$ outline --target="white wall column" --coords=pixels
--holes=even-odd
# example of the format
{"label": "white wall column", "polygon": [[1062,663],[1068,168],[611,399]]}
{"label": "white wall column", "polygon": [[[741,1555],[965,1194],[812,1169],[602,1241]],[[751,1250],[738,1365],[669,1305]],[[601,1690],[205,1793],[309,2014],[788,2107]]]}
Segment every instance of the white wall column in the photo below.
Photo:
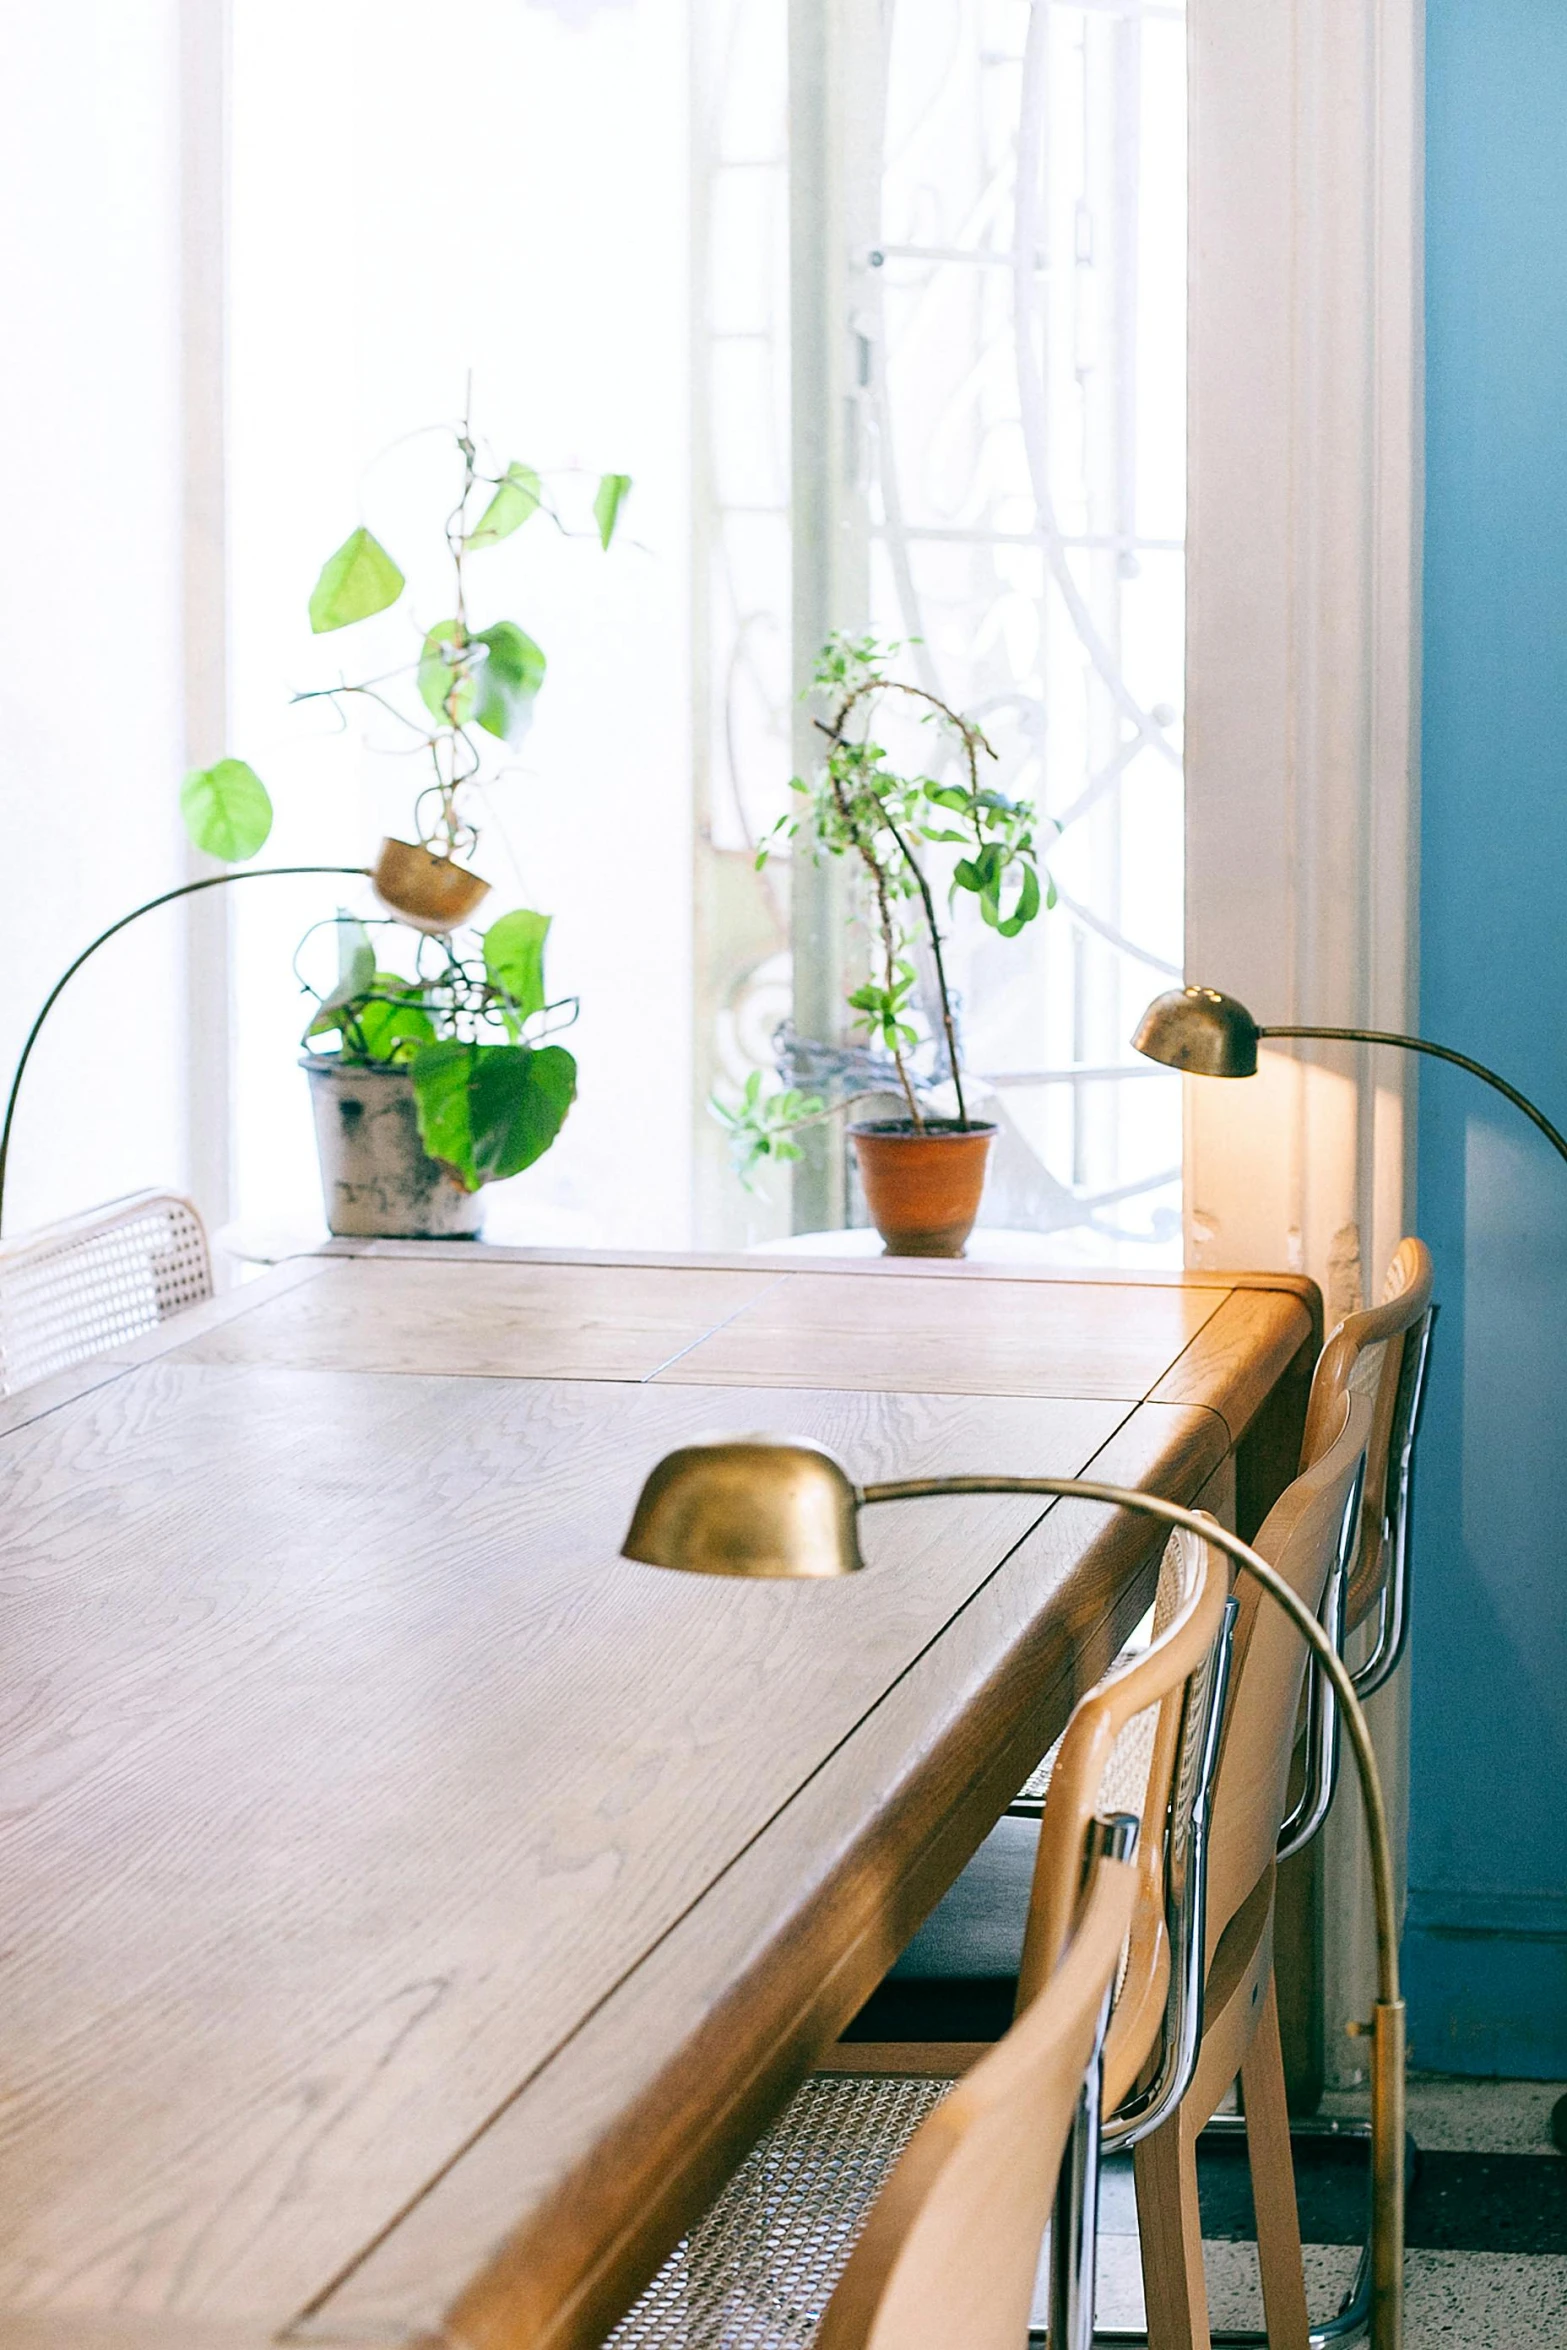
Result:
{"label": "white wall column", "polygon": [[[1416,999],[1418,557],[1420,497],[1420,11],[1414,0],[1193,0],[1191,42],[1191,360],[1187,790],[1187,975],[1242,997],[1261,1020],[1410,1028]],[[1297,1047],[1266,1053],[1255,1083],[1186,1083],[1186,1261],[1195,1267],[1277,1266],[1308,1272],[1323,1286],[1329,1324],[1374,1294],[1404,1221],[1414,1078],[1410,1057],[1355,1048]],[[1365,1937],[1353,1898],[1359,1831],[1350,1790],[1329,1826],[1325,2042],[1330,2080],[1357,2072],[1342,2020],[1366,2012],[1359,1981]],[[1383,1755],[1396,1791],[1404,1785],[1403,1695],[1384,1708]]]}

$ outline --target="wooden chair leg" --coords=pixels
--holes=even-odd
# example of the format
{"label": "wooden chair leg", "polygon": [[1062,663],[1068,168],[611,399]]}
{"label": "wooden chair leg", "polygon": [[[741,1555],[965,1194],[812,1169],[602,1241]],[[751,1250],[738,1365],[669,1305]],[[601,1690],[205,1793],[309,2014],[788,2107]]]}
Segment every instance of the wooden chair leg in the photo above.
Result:
{"label": "wooden chair leg", "polygon": [[1271,2350],[1309,2350],[1309,2326],[1276,1990],[1270,1967],[1263,2007],[1241,2071],[1266,2329]]}
{"label": "wooden chair leg", "polygon": [[1197,2185],[1195,2131],[1186,2124],[1184,2109],[1177,2111],[1164,2126],[1134,2147],[1133,2160],[1149,2350],[1211,2350]]}

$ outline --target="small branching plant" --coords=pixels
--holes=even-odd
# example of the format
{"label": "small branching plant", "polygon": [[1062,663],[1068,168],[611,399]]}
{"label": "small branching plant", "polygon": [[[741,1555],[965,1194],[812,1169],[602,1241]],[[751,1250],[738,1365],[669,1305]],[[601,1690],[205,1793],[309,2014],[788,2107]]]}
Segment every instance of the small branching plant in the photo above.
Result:
{"label": "small branching plant", "polygon": [[[337,979],[322,989],[300,982],[318,1000],[305,1037],[315,1049],[332,1043],[344,1064],[408,1068],[424,1147],[471,1191],[525,1169],[554,1142],[576,1092],[576,1061],[564,1047],[544,1041],[576,1015],[574,1000],[547,1000],[543,956],[551,917],[519,907],[477,932],[431,935],[418,923],[411,974],[382,967],[364,923],[339,915]],[[392,671],[296,693],[294,703],[326,702],[340,713],[362,704],[391,722],[429,777],[413,805],[416,838],[444,873],[479,844],[470,801],[491,774],[496,746],[514,749],[527,733],[548,666],[542,646],[512,618],[477,623],[471,607],[469,565],[541,515],[565,536],[594,538],[608,551],[632,483],[616,472],[597,479],[590,527],[572,528],[562,510],[562,486],[528,464],[487,458],[466,420],[452,434],[460,469],[458,496],[443,525],[451,573],[451,615],[420,631],[417,652]],[[262,780],[244,761],[229,758],[187,777],[180,804],[195,846],[228,863],[256,857],[272,830],[273,806]],[[399,602],[406,575],[387,548],[361,523],[324,563],[308,602],[311,630],[321,636],[369,620]]]}
{"label": "small branching plant", "polygon": [[[948,911],[970,898],[984,923],[1002,937],[1013,938],[1055,901],[1054,887],[1038,863],[1035,808],[986,785],[982,763],[996,756],[980,728],[925,689],[890,673],[900,647],[837,634],[822,650],[813,684],[828,700],[829,716],[817,721],[826,741],[823,762],[809,779],[795,778],[789,787],[799,803],[782,817],[757,851],[759,868],[784,844],[800,839],[814,861],[845,858],[854,869],[853,903],[870,936],[871,972],[846,998],[857,1028],[887,1059],[889,1088],[901,1092],[912,1131],[925,1132],[932,1123],[919,1098],[931,1081],[916,1072],[915,1057],[925,1043],[919,1025],[917,948],[929,951],[940,1034],[937,1056],[955,1091],[957,1129],[971,1128],[942,926],[927,863],[955,852],[946,878]],[[791,1091],[765,1093],[757,1071],[736,1103],[713,1102],[714,1112],[729,1129],[735,1165],[745,1181],[764,1160],[800,1156],[792,1132],[863,1097],[859,1092],[828,1109]],[[900,773],[873,732],[879,705],[889,696],[906,698],[958,754],[958,776]]]}

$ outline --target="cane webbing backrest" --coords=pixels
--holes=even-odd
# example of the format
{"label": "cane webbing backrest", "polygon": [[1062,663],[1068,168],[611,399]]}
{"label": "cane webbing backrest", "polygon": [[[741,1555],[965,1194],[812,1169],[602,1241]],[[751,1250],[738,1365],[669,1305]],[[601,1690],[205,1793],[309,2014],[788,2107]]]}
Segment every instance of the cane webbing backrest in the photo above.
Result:
{"label": "cane webbing backrest", "polygon": [[817,2350],[1014,2350],[1026,2341],[1038,2262],[1064,2146],[1131,1918],[1136,1881],[1133,1865],[1101,1859],[1066,1952],[1041,1996],[920,2126],[871,2213],[816,2336]]}
{"label": "cane webbing backrest", "polygon": [[1303,1470],[1321,1458],[1339,1422],[1344,1394],[1352,1391],[1369,1396],[1372,1406],[1359,1533],[1349,1579],[1345,1619],[1347,1629],[1361,1622],[1379,1598],[1390,1562],[1388,1539],[1389,1474],[1400,1433],[1395,1426],[1406,1345],[1431,1308],[1435,1272],[1429,1250],[1417,1237],[1403,1238],[1390,1261],[1381,1304],[1345,1318],[1330,1335],[1314,1372],[1301,1457]]}
{"label": "cane webbing backrest", "polygon": [[1108,1985],[1126,1934],[1135,1884],[1131,1865],[1102,1859],[1066,1958],[1043,1999],[958,2085],[944,2079],[838,2074],[809,2078],[605,2343],[604,2350],[864,2350],[1015,2350],[1026,2339],[1030,2301],[1056,2173]]}
{"label": "cane webbing backrest", "polygon": [[129,1196],[0,1248],[0,1394],[9,1394],[145,1332],[213,1293],[206,1233],[195,1209],[178,1195],[148,1192]]}

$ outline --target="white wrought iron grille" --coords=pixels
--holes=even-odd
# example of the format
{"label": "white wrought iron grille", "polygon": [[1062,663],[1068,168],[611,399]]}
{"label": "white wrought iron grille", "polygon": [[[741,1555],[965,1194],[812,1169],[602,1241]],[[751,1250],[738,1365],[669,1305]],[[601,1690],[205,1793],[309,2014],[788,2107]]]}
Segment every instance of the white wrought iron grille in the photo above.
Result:
{"label": "white wrought iron grille", "polygon": [[[843,182],[880,189],[875,241],[850,238],[846,300],[853,416],[848,478],[832,486],[847,528],[869,514],[868,607],[846,618],[904,642],[919,680],[981,719],[999,756],[994,779],[1049,812],[1058,906],[1015,942],[971,932],[956,954],[967,1065],[997,1088],[985,1108],[1003,1125],[982,1220],[1078,1235],[1084,1255],[1179,1256],[1179,1081],[1136,1059],[1126,1042],[1140,1008],[1181,969],[1184,568],[1185,87],[1183,7],[1168,0],[852,0],[846,46],[880,56],[879,102],[842,108]],[[790,1002],[786,863],[752,874],[750,849],[782,806],[789,769],[788,170],[824,171],[824,156],[787,157],[787,0],[713,0],[699,14],[698,259],[698,1054],[701,1094],[770,1064],[772,1031]],[[782,1229],[783,1202],[747,1202],[724,1170],[717,1131],[704,1121],[699,1229],[716,1240]]]}
{"label": "white wrought iron grille", "polygon": [[881,238],[856,277],[866,348],[866,458],[872,502],[871,626],[908,641],[924,682],[981,720],[997,753],[1000,788],[1035,800],[1061,828],[1050,855],[1060,904],[1015,942],[972,936],[959,953],[967,1064],[996,1083],[1003,1135],[984,1212],[986,1222],[1084,1230],[1096,1250],[1122,1239],[1178,1247],[1180,1135],[1179,1084],[1136,1060],[1126,1042],[1143,1002],[1180,972],[1182,880],[1181,710],[1184,619],[1184,26],[1182,8],[1153,0],[893,0],[887,30]]}

